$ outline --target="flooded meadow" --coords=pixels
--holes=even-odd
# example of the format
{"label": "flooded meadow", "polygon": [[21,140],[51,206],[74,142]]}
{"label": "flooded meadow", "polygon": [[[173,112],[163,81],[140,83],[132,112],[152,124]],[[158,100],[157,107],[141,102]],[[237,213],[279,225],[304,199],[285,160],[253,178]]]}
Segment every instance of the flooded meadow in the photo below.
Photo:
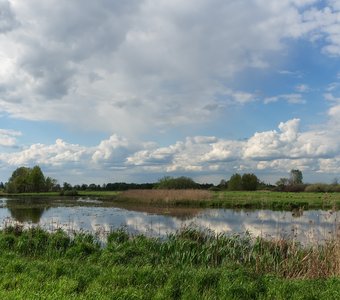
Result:
{"label": "flooded meadow", "polygon": [[340,231],[339,224],[340,212],[335,210],[307,210],[299,209],[291,211],[277,211],[266,209],[210,209],[183,207],[146,205],[108,202],[90,198],[67,199],[63,198],[52,199],[48,198],[33,199],[29,198],[0,198],[0,222],[2,227],[15,224],[21,224],[25,227],[38,226],[49,231],[53,231],[60,228],[68,232],[81,231],[96,234],[104,238],[110,231],[121,228],[134,235],[142,234],[147,236],[164,238],[168,235],[186,227],[194,227],[201,230],[208,230],[215,233],[240,234],[248,233],[255,237],[259,236],[270,239],[284,238],[297,241],[303,244],[321,243],[328,239],[334,238]]}

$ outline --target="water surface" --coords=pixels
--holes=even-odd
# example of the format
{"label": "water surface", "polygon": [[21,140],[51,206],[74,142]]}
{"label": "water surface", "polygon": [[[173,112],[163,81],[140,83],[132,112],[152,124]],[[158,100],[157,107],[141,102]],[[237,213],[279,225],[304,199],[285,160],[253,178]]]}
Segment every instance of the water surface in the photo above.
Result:
{"label": "water surface", "polygon": [[108,203],[89,198],[72,200],[58,199],[11,199],[1,198],[0,203],[0,223],[2,227],[14,223],[20,223],[27,227],[32,226],[39,226],[51,231],[61,228],[67,231],[83,231],[104,234],[112,230],[123,227],[132,234],[143,234],[156,237],[163,237],[180,229],[187,226],[194,226],[201,229],[209,229],[216,233],[241,234],[248,232],[254,236],[260,236],[268,238],[290,238],[304,243],[321,242],[332,237],[339,232],[339,211],[310,210],[284,211],[261,210],[209,209],[147,206]]}

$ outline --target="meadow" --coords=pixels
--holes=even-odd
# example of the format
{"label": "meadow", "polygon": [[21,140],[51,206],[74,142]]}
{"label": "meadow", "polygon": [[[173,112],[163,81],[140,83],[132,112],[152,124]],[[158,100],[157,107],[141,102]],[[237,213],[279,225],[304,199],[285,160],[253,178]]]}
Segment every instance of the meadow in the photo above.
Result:
{"label": "meadow", "polygon": [[307,209],[337,209],[340,205],[340,193],[327,193],[305,192],[298,193],[288,192],[253,191],[249,192],[239,191],[221,191],[215,192],[204,190],[159,190],[132,190],[120,192],[111,196],[98,193],[97,196],[101,195],[108,200],[122,202],[132,202],[138,204],[151,204],[195,207],[212,208],[251,208],[255,209],[266,208],[276,210],[290,210],[298,208]]}
{"label": "meadow", "polygon": [[208,231],[204,232],[191,228],[186,228],[170,236],[165,240],[129,235],[122,229],[111,232],[108,237],[106,246],[100,245],[95,236],[83,233],[76,233],[72,238],[60,230],[50,233],[38,228],[24,230],[19,226],[6,228],[0,232],[0,299],[340,299],[340,245],[337,239],[321,246],[305,248],[286,240],[268,241],[248,236],[237,236],[217,235]]}
{"label": "meadow", "polygon": [[[38,227],[26,229],[19,225],[5,227],[0,233],[0,299],[340,299],[340,234],[325,243],[311,243],[307,246],[303,246],[293,239],[266,239],[248,235],[216,234],[212,231],[188,227],[167,236],[155,238],[142,235],[131,235],[123,228],[110,232],[107,237],[107,242],[103,244],[96,235],[83,232],[75,232],[69,235],[60,229],[48,232]],[[316,208],[337,210],[340,203],[340,193],[294,193],[261,191],[251,192],[215,192],[203,190],[132,190],[123,192],[79,192],[80,197],[98,198],[108,205],[115,202],[152,207],[163,206],[177,208],[185,207],[208,208],[265,208],[290,210],[296,208]],[[38,196],[48,202],[61,196],[51,193],[45,194],[25,194],[33,202]]]}

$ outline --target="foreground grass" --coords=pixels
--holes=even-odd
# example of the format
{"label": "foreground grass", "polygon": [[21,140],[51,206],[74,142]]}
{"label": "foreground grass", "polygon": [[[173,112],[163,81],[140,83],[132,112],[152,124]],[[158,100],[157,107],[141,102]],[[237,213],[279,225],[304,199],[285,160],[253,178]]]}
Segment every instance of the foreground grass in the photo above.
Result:
{"label": "foreground grass", "polygon": [[335,242],[315,248],[305,249],[287,241],[270,242],[259,239],[255,241],[249,237],[214,235],[208,232],[202,232],[188,228],[163,241],[143,236],[132,237],[122,230],[111,232],[106,247],[100,247],[95,237],[85,234],[78,234],[71,240],[63,231],[48,233],[40,229],[23,230],[19,227],[9,227],[0,233],[0,299],[7,299],[340,299],[339,243]]}

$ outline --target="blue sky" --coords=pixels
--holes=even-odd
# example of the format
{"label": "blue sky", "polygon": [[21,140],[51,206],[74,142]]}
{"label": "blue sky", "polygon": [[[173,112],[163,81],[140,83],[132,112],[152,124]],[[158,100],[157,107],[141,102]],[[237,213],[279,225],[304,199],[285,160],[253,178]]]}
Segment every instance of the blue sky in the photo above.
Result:
{"label": "blue sky", "polygon": [[46,175],[72,183],[101,183],[118,181],[137,182],[155,181],[163,176],[189,176],[200,182],[219,182],[222,178],[227,179],[234,173],[254,172],[263,181],[274,183],[294,168],[302,170],[306,182],[330,182],[340,174],[340,1],[294,0],[193,0],[183,1],[153,0],[99,1],[81,0],[70,1],[62,0],[0,0],[0,180],[5,182],[17,167],[40,165]]}

